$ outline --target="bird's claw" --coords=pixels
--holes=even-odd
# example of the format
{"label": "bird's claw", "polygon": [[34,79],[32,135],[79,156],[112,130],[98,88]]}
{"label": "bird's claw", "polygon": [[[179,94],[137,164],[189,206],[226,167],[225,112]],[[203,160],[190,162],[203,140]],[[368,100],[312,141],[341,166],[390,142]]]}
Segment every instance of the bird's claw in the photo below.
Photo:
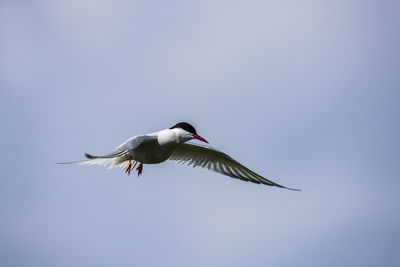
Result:
{"label": "bird's claw", "polygon": [[138,171],[138,178],[140,174],[141,176],[143,169],[143,165],[141,162],[140,164],[137,168],[136,170]]}
{"label": "bird's claw", "polygon": [[125,171],[125,173],[129,174],[128,175],[129,177],[130,174],[132,165],[131,160],[131,156],[129,156],[129,162],[128,166]]}

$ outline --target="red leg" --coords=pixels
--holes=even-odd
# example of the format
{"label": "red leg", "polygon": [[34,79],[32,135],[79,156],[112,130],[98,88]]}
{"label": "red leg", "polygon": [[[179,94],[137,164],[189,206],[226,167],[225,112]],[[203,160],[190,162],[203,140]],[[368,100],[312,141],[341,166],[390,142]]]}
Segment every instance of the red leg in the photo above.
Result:
{"label": "red leg", "polygon": [[140,164],[137,168],[136,170],[138,171],[138,178],[140,174],[142,174],[143,166],[143,165],[141,162]]}
{"label": "red leg", "polygon": [[127,172],[129,176],[130,175],[132,163],[131,165],[131,156],[129,156],[129,162],[128,166],[125,171],[126,174]]}

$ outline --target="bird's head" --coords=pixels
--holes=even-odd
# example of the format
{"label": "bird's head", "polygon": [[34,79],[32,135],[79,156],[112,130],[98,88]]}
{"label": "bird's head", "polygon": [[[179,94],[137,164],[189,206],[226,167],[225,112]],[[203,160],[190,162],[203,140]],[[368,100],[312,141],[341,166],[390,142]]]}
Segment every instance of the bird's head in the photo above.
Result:
{"label": "bird's head", "polygon": [[176,129],[177,133],[179,136],[182,142],[184,142],[188,141],[192,139],[196,139],[202,141],[206,143],[208,143],[208,141],[199,135],[197,134],[196,130],[193,126],[188,123],[184,122],[180,122],[168,129]]}

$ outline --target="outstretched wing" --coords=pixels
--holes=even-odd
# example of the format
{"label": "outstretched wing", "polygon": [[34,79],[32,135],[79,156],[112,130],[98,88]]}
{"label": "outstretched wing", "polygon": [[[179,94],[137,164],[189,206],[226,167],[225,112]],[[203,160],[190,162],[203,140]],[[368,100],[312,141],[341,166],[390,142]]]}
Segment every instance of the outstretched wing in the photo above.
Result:
{"label": "outstretched wing", "polygon": [[[128,152],[134,149],[140,145],[148,140],[156,138],[157,137],[146,135],[136,136],[130,138],[116,148],[110,153],[101,156],[97,156],[86,153],[85,154],[88,160],[68,162],[58,163],[61,164],[69,164],[90,165],[100,165],[108,167],[110,169],[119,168],[123,168],[121,169],[127,168],[129,159]],[[132,164],[132,168],[138,163],[133,160]]]}
{"label": "outstretched wing", "polygon": [[222,152],[213,148],[190,143],[184,143],[177,146],[173,151],[168,161],[184,163],[191,166],[196,167],[208,168],[210,170],[235,178],[259,184],[263,184],[271,186],[276,186],[282,188],[299,191],[299,189],[294,189],[286,187],[271,181],[252,171]]}

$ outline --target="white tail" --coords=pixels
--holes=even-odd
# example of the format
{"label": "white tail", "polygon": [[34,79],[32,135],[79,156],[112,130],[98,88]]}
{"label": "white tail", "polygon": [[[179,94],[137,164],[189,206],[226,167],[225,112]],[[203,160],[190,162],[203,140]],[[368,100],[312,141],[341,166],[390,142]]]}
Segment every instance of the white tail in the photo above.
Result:
{"label": "white tail", "polygon": [[[115,168],[125,169],[128,167],[129,163],[129,157],[126,155],[116,157],[112,158],[104,158],[98,157],[82,161],[67,162],[59,163],[57,164],[69,164],[88,165],[98,165],[107,167],[109,169],[117,169]],[[131,168],[133,169],[137,163],[137,161],[132,160],[132,166]]]}

